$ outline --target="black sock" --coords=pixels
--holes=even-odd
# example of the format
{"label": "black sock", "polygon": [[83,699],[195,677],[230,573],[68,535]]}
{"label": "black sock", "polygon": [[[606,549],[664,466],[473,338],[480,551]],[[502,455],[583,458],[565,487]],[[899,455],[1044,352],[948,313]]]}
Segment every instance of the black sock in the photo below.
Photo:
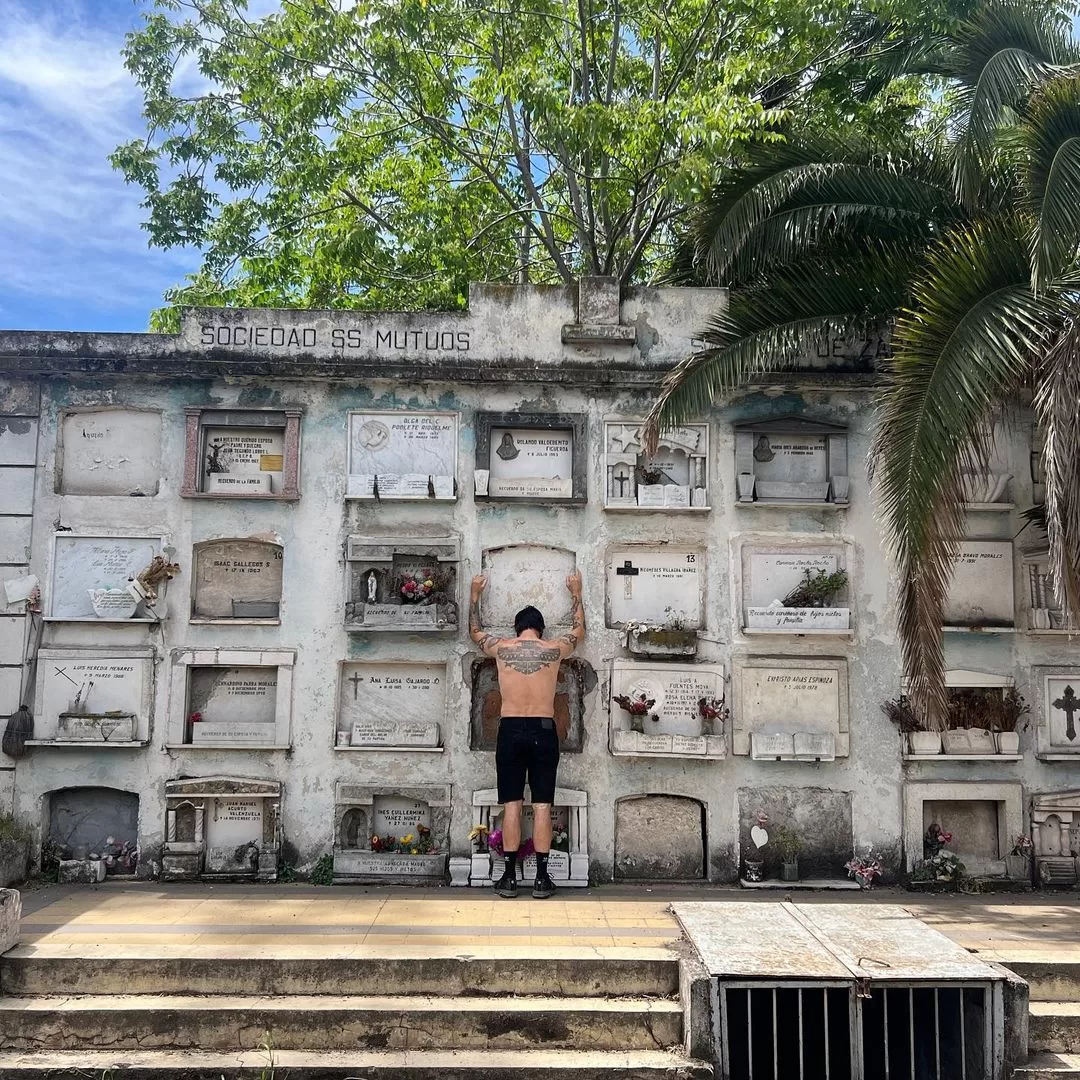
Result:
{"label": "black sock", "polygon": [[516,865],[518,854],[518,850],[512,851],[504,851],[505,865],[505,875],[515,879],[516,876]]}
{"label": "black sock", "polygon": [[540,879],[548,877],[548,867],[549,853],[536,852],[536,878]]}

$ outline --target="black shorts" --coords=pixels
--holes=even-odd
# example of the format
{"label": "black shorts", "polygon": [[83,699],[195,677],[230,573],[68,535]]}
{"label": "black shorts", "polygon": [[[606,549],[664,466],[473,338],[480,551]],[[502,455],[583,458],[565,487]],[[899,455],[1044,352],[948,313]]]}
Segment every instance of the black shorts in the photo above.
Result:
{"label": "black shorts", "polygon": [[554,803],[556,787],[556,774],[560,753],[558,736],[553,718],[531,717],[502,717],[499,725],[496,753],[498,800],[500,804],[522,800],[527,779],[533,803]]}

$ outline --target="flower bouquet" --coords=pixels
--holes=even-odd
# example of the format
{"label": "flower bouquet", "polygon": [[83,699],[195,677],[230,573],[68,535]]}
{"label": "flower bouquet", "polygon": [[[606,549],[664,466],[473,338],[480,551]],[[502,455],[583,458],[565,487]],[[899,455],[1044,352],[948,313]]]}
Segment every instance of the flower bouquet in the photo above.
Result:
{"label": "flower bouquet", "polygon": [[643,733],[643,718],[648,715],[652,721],[658,721],[659,717],[650,711],[655,704],[655,699],[649,699],[642,691],[631,695],[615,695],[612,700],[631,716],[631,730]]}
{"label": "flower bouquet", "polygon": [[730,717],[730,708],[726,706],[724,698],[708,698],[704,697],[698,700],[698,713],[702,723],[703,734],[717,734],[716,728],[717,724],[722,731],[723,726]]}
{"label": "flower bouquet", "polygon": [[880,862],[868,852],[866,856],[855,855],[845,864],[845,868],[861,889],[870,889],[875,879],[883,873]]}
{"label": "flower bouquet", "polygon": [[400,594],[404,603],[420,603],[426,600],[434,593],[436,585],[433,573],[426,570],[404,575],[400,588]]}

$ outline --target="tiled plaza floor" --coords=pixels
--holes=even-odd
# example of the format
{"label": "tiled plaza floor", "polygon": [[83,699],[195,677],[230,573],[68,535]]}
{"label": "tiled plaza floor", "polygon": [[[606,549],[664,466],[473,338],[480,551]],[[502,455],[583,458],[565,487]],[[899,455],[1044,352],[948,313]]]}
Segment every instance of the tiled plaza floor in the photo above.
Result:
{"label": "tiled plaza floor", "polygon": [[[747,892],[734,888],[609,886],[586,890],[568,890],[547,901],[535,901],[526,893],[511,902],[497,898],[489,890],[235,885],[169,885],[109,882],[101,886],[50,886],[25,890],[22,943],[53,952],[176,950],[183,953],[243,951],[300,956],[347,956],[394,947],[442,952],[506,947],[655,949],[669,946],[681,936],[668,907],[675,899],[769,902],[784,900],[784,892]],[[1076,894],[1001,896],[919,896],[902,890],[882,889],[869,894],[800,892],[795,898],[802,903],[894,903],[905,907],[964,946],[991,960],[1080,960],[1080,897]]]}

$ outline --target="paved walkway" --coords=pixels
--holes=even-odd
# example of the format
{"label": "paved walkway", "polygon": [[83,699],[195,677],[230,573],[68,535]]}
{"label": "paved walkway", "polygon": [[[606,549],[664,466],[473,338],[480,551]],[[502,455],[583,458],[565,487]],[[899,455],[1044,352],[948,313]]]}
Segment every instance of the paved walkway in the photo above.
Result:
{"label": "paved walkway", "polygon": [[[301,956],[346,956],[391,946],[440,952],[519,946],[656,949],[669,946],[681,936],[667,906],[676,899],[778,903],[786,894],[713,887],[608,887],[564,891],[548,901],[534,901],[526,894],[513,901],[499,900],[490,890],[228,885],[170,885],[110,882],[99,886],[48,886],[24,891],[23,943],[53,953],[236,950]],[[905,907],[965,947],[990,960],[1047,960],[1080,962],[1080,894],[997,896],[920,896],[902,890],[880,889],[868,894],[800,892],[796,898],[803,903],[893,903]]]}

